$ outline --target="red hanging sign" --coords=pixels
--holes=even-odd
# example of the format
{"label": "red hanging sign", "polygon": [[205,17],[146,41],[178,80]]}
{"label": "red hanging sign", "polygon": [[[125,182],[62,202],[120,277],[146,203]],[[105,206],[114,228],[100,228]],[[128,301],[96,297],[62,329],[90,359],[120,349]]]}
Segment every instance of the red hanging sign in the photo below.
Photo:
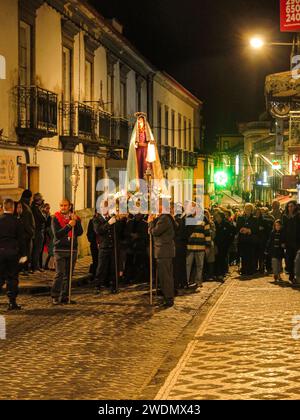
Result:
{"label": "red hanging sign", "polygon": [[292,167],[293,173],[299,173],[300,169],[300,155],[293,155],[292,162]]}
{"label": "red hanging sign", "polygon": [[280,0],[280,14],[281,28],[281,32],[296,32],[300,31],[300,0]]}

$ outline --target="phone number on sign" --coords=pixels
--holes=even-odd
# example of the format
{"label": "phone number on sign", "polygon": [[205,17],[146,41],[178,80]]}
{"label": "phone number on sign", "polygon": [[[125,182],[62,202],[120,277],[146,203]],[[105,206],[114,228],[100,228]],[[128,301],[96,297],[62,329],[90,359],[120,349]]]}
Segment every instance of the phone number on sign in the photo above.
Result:
{"label": "phone number on sign", "polygon": [[287,23],[296,22],[300,21],[300,0],[287,0],[286,5],[286,21]]}

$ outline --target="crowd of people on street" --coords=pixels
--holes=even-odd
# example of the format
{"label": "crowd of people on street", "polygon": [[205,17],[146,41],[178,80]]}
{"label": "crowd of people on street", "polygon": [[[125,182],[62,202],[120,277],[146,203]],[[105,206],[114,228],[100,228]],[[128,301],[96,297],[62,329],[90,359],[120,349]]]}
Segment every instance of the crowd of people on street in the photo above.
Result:
{"label": "crowd of people on street", "polygon": [[[271,206],[260,203],[246,203],[243,207],[214,205],[203,212],[196,203],[172,204],[167,210],[160,201],[158,214],[143,214],[138,211],[134,214],[111,214],[108,202],[103,201],[89,222],[86,234],[89,242],[92,259],[90,277],[96,293],[101,295],[103,290],[108,289],[113,293],[117,293],[120,285],[149,282],[151,265],[153,268],[152,276],[159,287],[165,308],[173,306],[176,295],[201,289],[203,281],[215,281],[224,282],[231,266],[237,266],[242,280],[273,273],[275,283],[280,283],[284,260],[290,283],[296,286],[300,283],[300,208],[296,201],[290,200],[283,211],[275,199]],[[80,218],[72,211],[72,204],[67,198],[61,201],[59,211],[51,215],[50,205],[45,203],[41,194],[25,190],[17,204],[7,198],[0,207],[0,289],[6,284],[10,310],[21,309],[16,301],[18,293],[18,275],[26,277],[33,273],[56,269],[51,291],[52,305],[72,303],[69,292],[70,278],[75,266],[78,252],[78,237],[84,234]],[[153,253],[153,262],[150,266],[150,257]]]}

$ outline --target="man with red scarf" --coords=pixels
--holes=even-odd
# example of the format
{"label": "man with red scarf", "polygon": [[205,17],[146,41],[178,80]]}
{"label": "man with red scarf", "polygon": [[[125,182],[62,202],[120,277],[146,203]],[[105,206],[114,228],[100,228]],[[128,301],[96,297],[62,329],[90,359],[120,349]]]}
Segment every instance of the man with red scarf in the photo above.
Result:
{"label": "man with red scarf", "polygon": [[56,273],[51,292],[52,301],[54,305],[68,303],[70,262],[71,258],[71,249],[72,229],[74,226],[74,238],[73,261],[73,271],[75,266],[77,255],[78,243],[77,238],[83,234],[83,231],[80,219],[76,214],[71,212],[71,202],[67,199],[63,199],[60,204],[60,211],[56,212],[52,220],[52,229],[54,237],[54,255],[56,267]]}

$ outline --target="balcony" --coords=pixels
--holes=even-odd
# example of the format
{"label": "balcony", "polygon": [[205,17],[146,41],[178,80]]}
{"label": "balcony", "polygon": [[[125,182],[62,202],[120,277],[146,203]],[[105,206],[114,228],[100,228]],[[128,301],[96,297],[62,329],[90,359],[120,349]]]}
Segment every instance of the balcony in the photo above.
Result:
{"label": "balcony", "polygon": [[183,153],[182,149],[177,149],[177,166],[182,166],[183,154]]}
{"label": "balcony", "polygon": [[188,167],[190,164],[189,156],[189,152],[187,151],[183,151],[183,166]]}
{"label": "balcony", "polygon": [[171,150],[170,146],[161,146],[161,161],[165,169],[169,168],[171,163]]}
{"label": "balcony", "polygon": [[189,166],[192,167],[196,167],[197,165],[197,154],[193,152],[189,152]]}
{"label": "balcony", "polygon": [[99,146],[96,133],[97,121],[97,113],[94,112],[93,108],[85,104],[78,102],[60,102],[60,139],[65,150],[73,151],[78,144],[82,143],[86,152],[95,152]]}
{"label": "balcony", "polygon": [[116,118],[111,120],[111,146],[116,147],[118,147],[126,149],[129,147],[129,127],[128,120],[121,118]]}
{"label": "balcony", "polygon": [[29,146],[35,147],[41,138],[50,138],[58,134],[57,111],[57,94],[46,90],[36,86],[32,86],[28,87],[24,86],[16,86],[15,93],[17,97],[17,124],[16,131],[20,143]]}
{"label": "balcony", "polygon": [[175,147],[171,147],[170,150],[170,164],[172,167],[176,167],[177,165],[177,149]]}
{"label": "balcony", "polygon": [[100,145],[106,146],[110,145],[111,131],[111,114],[101,111],[98,114],[98,118],[97,123],[98,121],[98,127],[97,131]]}

